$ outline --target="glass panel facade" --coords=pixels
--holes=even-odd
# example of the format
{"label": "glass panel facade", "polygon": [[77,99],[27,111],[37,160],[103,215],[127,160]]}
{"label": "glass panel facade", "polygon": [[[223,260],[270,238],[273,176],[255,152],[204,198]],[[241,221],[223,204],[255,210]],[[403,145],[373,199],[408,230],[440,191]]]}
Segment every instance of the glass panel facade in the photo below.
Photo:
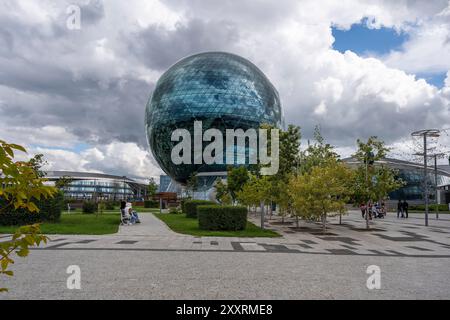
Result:
{"label": "glass panel facade", "polygon": [[[188,179],[192,172],[209,172],[226,171],[226,165],[215,164],[211,165],[202,164],[198,165],[174,165],[171,160],[171,151],[176,142],[171,142],[171,134],[175,129],[180,128],[189,130],[193,138],[193,123],[197,120],[203,122],[203,131],[213,127],[221,130],[224,137],[224,155],[226,154],[225,145],[225,129],[238,129],[259,128],[261,124],[266,123],[278,127],[282,127],[282,116],[279,96],[276,90],[264,74],[254,65],[249,61],[241,57],[231,54],[219,52],[209,52],[188,57],[178,62],[163,74],[159,80],[146,108],[146,131],[149,144],[155,158],[163,170],[176,181],[183,183]],[[209,143],[205,142],[203,148]]]}
{"label": "glass panel facade", "polygon": [[70,183],[64,190],[65,196],[69,198],[82,199],[90,199],[94,197],[94,193],[98,197],[114,200],[117,200],[131,198],[135,195],[128,183],[121,181],[107,180],[95,179],[87,180],[75,180]]}
{"label": "glass panel facade", "polygon": [[[398,177],[402,179],[406,184],[405,186],[389,194],[390,199],[395,200],[423,200],[424,191],[423,178],[424,173],[422,169],[398,169]],[[427,182],[430,193],[430,199],[433,200],[435,199],[435,177],[434,173],[430,171],[427,175]],[[450,185],[450,177],[445,175],[437,174],[437,186]]]}

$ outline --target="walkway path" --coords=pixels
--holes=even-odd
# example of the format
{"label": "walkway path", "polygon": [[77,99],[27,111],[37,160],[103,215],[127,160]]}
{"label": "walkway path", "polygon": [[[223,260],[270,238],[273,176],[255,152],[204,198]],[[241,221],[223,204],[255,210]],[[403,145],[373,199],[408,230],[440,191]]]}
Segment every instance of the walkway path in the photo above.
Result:
{"label": "walkway path", "polygon": [[177,234],[169,229],[165,223],[160,220],[150,213],[139,213],[139,217],[141,221],[141,224],[129,225],[121,225],[117,234],[119,236],[173,236]]}

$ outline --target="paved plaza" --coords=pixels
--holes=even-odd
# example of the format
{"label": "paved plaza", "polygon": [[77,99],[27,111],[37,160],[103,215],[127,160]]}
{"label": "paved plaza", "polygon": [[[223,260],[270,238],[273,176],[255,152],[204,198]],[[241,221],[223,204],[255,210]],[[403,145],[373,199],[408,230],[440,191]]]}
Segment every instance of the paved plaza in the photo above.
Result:
{"label": "paved plaza", "polygon": [[[142,225],[122,226],[117,234],[101,236],[51,236],[52,241],[42,248],[32,250],[28,259],[17,259],[13,268],[17,275],[4,283],[11,291],[0,297],[13,299],[28,298],[83,298],[154,299],[158,298],[185,299],[289,299],[322,298],[331,299],[348,298],[375,299],[379,298],[406,299],[422,298],[435,299],[450,298],[450,216],[443,214],[438,222],[430,214],[430,227],[423,227],[423,214],[410,214],[410,219],[397,219],[392,213],[385,219],[372,221],[372,231],[364,231],[365,223],[358,212],[352,211],[348,216],[344,216],[340,226],[337,217],[329,219],[330,226],[326,233],[322,232],[320,224],[301,222],[298,229],[292,221],[283,224],[277,218],[266,223],[266,227],[280,232],[283,236],[279,238],[253,238],[197,237],[174,233],[161,221],[149,213],[141,214]],[[82,290],[69,290],[66,286],[66,268],[70,265],[79,265],[82,273]],[[378,265],[381,270],[381,290],[369,290],[366,286],[367,277],[366,270],[369,265]],[[254,222],[258,222],[258,217],[253,217]]]}

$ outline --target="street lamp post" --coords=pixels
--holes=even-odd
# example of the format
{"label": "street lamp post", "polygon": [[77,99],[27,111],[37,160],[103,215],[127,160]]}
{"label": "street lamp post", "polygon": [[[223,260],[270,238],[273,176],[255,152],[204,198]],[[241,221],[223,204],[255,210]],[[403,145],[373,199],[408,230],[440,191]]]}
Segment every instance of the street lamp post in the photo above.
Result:
{"label": "street lamp post", "polygon": [[422,136],[423,138],[423,144],[424,152],[423,150],[424,167],[424,173],[423,182],[424,190],[425,210],[425,226],[428,226],[429,201],[429,195],[427,177],[428,170],[427,165],[427,137],[439,137],[440,135],[440,130],[434,129],[425,129],[427,130],[422,130],[416,131],[411,134],[413,136]]}

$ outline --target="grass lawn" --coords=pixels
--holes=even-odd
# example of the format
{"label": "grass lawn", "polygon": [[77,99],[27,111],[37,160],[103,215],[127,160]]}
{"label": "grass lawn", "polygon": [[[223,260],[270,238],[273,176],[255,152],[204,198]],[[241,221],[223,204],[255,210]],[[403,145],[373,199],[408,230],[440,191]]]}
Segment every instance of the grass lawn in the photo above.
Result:
{"label": "grass lawn", "polygon": [[263,230],[252,223],[247,221],[247,226],[246,230],[236,231],[214,231],[200,230],[198,226],[198,220],[194,218],[188,218],[183,214],[166,214],[154,213],[154,215],[167,224],[169,228],[176,232],[183,234],[187,234],[197,236],[211,236],[234,237],[279,237],[280,235],[274,231],[268,230]]}
{"label": "grass lawn", "polygon": [[[117,233],[120,222],[120,217],[118,212],[113,213],[105,213],[96,217],[95,214],[82,214],[78,211],[80,213],[62,214],[60,223],[45,223],[41,224],[41,229],[44,234],[76,234],[97,235]],[[0,226],[0,234],[9,234],[14,232],[19,226]]]}

